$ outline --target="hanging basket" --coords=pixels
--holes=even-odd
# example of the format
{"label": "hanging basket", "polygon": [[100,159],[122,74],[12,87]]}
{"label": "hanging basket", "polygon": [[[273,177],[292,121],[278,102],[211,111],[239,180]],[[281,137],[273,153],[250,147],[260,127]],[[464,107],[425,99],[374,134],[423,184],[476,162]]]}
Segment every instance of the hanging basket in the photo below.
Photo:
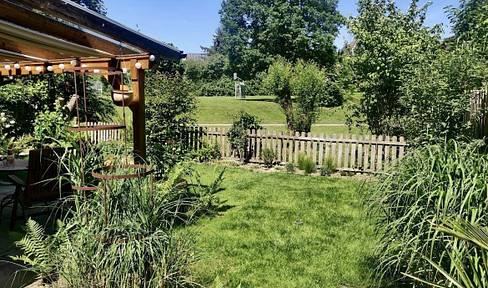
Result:
{"label": "hanging basket", "polygon": [[133,96],[133,91],[131,90],[112,90],[112,99],[115,105],[120,106],[127,106],[132,102]]}

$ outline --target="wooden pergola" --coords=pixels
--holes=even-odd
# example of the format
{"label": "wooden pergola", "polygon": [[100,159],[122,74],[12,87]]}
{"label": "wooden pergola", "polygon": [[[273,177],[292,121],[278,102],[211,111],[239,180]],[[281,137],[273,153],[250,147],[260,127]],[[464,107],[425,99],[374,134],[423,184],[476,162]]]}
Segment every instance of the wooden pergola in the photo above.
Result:
{"label": "wooden pergola", "polygon": [[[27,75],[52,74],[60,74],[84,67],[88,70],[93,67],[93,72],[108,69],[130,71],[133,97],[129,107],[133,114],[134,152],[142,158],[146,157],[145,123],[144,71],[159,63],[160,59],[172,59],[177,60],[185,57],[184,53],[171,46],[148,37],[108,18],[85,8],[69,0],[18,0],[12,1],[0,0],[0,76],[5,77]],[[114,89],[124,89],[117,76],[104,75],[114,85]]]}

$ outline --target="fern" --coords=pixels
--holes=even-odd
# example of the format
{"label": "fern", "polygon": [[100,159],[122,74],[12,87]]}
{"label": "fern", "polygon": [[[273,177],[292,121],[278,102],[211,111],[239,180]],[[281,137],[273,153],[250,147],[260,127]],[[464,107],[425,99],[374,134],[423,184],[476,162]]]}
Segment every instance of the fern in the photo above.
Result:
{"label": "fern", "polygon": [[38,223],[31,219],[27,220],[27,232],[25,237],[15,244],[24,251],[24,254],[20,256],[10,256],[15,261],[20,261],[28,266],[27,270],[36,273],[41,279],[49,281],[52,280],[55,268],[55,263],[53,258],[54,246],[58,247],[60,241],[54,241],[50,238],[46,237],[43,227]]}

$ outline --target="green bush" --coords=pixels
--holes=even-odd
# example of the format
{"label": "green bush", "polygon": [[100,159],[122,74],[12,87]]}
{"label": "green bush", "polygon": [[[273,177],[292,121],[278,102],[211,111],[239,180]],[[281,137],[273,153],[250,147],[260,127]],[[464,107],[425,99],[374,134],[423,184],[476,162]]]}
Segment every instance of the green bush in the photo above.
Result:
{"label": "green bush", "polygon": [[260,129],[259,120],[258,118],[248,113],[241,109],[238,114],[234,116],[234,121],[230,129],[229,128],[228,136],[231,148],[237,155],[240,159],[241,163],[249,160],[250,152],[248,148],[248,134],[250,130]]}
{"label": "green bush", "polygon": [[196,98],[191,92],[190,82],[179,74],[173,75],[156,71],[150,73],[146,73],[146,121],[147,155],[151,164],[157,167],[158,171],[158,177],[161,177],[177,164],[181,162],[187,155],[187,148],[181,140],[181,135],[185,135],[187,127],[194,122],[194,113],[196,110]]}
{"label": "green bush", "polygon": [[299,169],[305,171],[306,174],[310,174],[316,172],[316,164],[314,160],[309,157],[304,153],[300,153],[298,158],[297,165]]}
{"label": "green bush", "polygon": [[264,165],[268,168],[271,168],[274,164],[276,160],[276,153],[270,148],[265,148],[261,150],[261,154],[260,156],[263,161],[264,161]]}
{"label": "green bush", "polygon": [[285,168],[288,174],[289,173],[295,173],[295,164],[293,162],[289,162],[285,164]]}
{"label": "green bush", "polygon": [[220,149],[217,143],[215,143],[212,145],[205,141],[202,142],[202,146],[199,150],[195,151],[192,151],[191,156],[192,158],[201,163],[208,162],[212,160],[217,160],[221,158],[221,154]]}
{"label": "green bush", "polygon": [[435,282],[439,280],[439,275],[432,272],[431,266],[424,257],[430,259],[448,272],[451,266],[447,262],[446,249],[461,256],[467,253],[466,246],[439,234],[430,223],[439,225],[444,221],[453,217],[459,217],[474,224],[486,226],[487,222],[488,196],[488,172],[488,156],[480,151],[479,146],[474,144],[461,144],[452,140],[444,144],[429,146],[412,151],[401,161],[380,177],[372,187],[372,211],[375,218],[380,239],[378,250],[379,265],[377,271],[380,278],[401,278],[400,273],[414,274],[423,279],[428,279]]}
{"label": "green bush", "polygon": [[320,169],[320,175],[323,176],[329,176],[335,172],[337,168],[337,165],[335,159],[331,157],[326,157],[324,160],[323,165]]}

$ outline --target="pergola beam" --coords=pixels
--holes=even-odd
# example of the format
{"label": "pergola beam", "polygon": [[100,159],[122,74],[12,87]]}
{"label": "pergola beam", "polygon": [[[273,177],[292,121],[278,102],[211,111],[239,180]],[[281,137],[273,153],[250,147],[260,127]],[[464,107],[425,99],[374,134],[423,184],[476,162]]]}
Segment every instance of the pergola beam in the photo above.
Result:
{"label": "pergola beam", "polygon": [[184,56],[182,52],[173,47],[148,37],[119,23],[90,10],[69,0],[45,0],[41,1],[35,0],[16,0],[21,4],[41,11],[71,22],[76,23],[86,28],[118,41],[141,48],[150,53],[160,55],[165,58],[172,59],[180,59]]}

